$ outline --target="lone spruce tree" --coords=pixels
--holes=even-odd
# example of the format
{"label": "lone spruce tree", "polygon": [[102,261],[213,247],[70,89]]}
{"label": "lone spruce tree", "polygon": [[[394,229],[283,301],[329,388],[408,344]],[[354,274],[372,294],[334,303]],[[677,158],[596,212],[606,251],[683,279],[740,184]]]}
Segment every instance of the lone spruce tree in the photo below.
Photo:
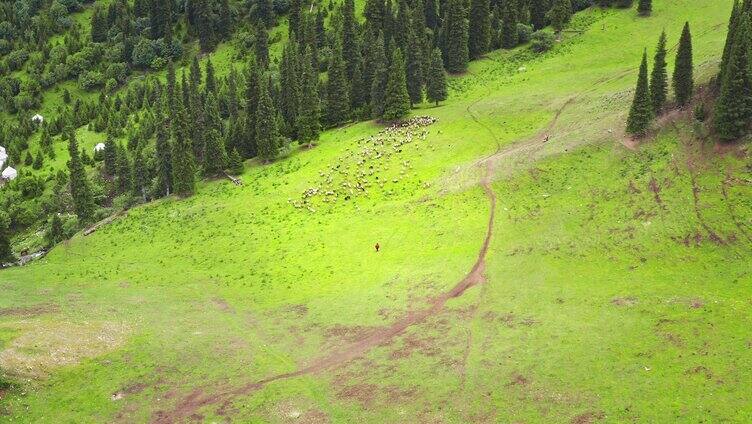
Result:
{"label": "lone spruce tree", "polygon": [[211,129],[208,133],[205,147],[204,158],[204,175],[211,177],[220,175],[227,165],[227,157],[220,133],[215,129]]}
{"label": "lone spruce tree", "polygon": [[516,47],[518,43],[518,32],[517,28],[518,16],[517,0],[504,0],[502,8],[500,10],[502,22],[501,31],[501,45],[503,48],[510,49]]}
{"label": "lone spruce tree", "polygon": [[660,36],[655,55],[653,69],[651,74],[650,87],[650,93],[653,110],[657,115],[661,112],[666,101],[668,93],[668,82],[666,56],[666,36],[665,31]]}
{"label": "lone spruce tree", "polygon": [[434,102],[437,107],[440,101],[446,100],[447,96],[447,87],[445,71],[443,66],[443,62],[440,49],[436,48],[432,54],[428,76],[427,89],[427,96],[429,101]]}
{"label": "lone spruce tree", "polygon": [[737,0],[734,0],[734,3],[731,15],[729,19],[727,35],[721,60],[720,69],[717,81],[719,86],[724,80],[725,73],[728,66],[729,60],[736,38],[737,29],[742,15],[742,10],[740,4]]}
{"label": "lone spruce tree", "polygon": [[70,157],[68,164],[70,179],[70,187],[74,205],[74,209],[80,224],[86,224],[92,220],[94,213],[95,205],[92,192],[90,186],[80,155],[75,133],[71,130],[69,130],[68,138],[69,142],[68,148]]}
{"label": "lone spruce tree", "polygon": [[720,94],[716,103],[715,126],[718,135],[722,140],[729,141],[737,139],[745,134],[748,129],[752,115],[752,85],[749,67],[749,37],[750,31],[748,15],[745,15],[737,30],[736,38],[727,66],[721,86]]}
{"label": "lone spruce tree", "polygon": [[647,131],[653,116],[651,101],[649,93],[648,80],[648,73],[647,54],[644,52],[633,103],[629,114],[626,131],[630,134],[636,136],[643,136]]}
{"label": "lone spruce tree", "polygon": [[386,93],[386,98],[385,109],[383,119],[387,121],[397,120],[406,116],[410,110],[410,99],[407,89],[404,62],[401,50],[398,48],[394,50],[389,70],[389,75]]}
{"label": "lone spruce tree", "polygon": [[688,22],[686,22],[681,36],[676,57],[675,67],[673,75],[673,85],[677,103],[681,107],[687,105],[692,98],[694,85],[693,72],[692,42],[691,37],[690,27]]}

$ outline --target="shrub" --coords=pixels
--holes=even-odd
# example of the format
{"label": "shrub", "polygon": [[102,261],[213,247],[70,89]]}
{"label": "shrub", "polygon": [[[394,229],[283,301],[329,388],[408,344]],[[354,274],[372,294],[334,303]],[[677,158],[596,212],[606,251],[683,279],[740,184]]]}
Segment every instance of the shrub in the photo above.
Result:
{"label": "shrub", "polygon": [[553,47],[555,40],[555,35],[549,31],[544,30],[540,30],[532,34],[531,39],[531,47],[533,51],[540,53],[545,52],[549,50]]}
{"label": "shrub", "polygon": [[533,26],[520,23],[517,24],[518,44],[525,44],[529,42],[533,33]]}
{"label": "shrub", "polygon": [[88,71],[83,73],[79,76],[78,81],[80,87],[85,90],[90,90],[96,87],[100,86],[104,84],[104,77],[101,72],[93,71]]}

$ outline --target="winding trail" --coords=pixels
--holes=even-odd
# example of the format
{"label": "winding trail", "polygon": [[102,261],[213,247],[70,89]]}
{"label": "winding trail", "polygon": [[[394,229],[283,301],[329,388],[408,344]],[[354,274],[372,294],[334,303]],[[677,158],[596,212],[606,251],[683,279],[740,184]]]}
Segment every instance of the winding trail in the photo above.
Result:
{"label": "winding trail", "polygon": [[254,392],[273,382],[318,373],[344,364],[365,354],[374,348],[387,343],[410,327],[419,324],[440,313],[450,299],[461,297],[470,288],[484,281],[485,261],[493,234],[496,206],[496,197],[491,187],[491,177],[492,171],[490,163],[486,165],[484,174],[479,183],[489,201],[490,209],[485,237],[472,268],[454,287],[430,300],[427,308],[411,311],[390,325],[378,329],[366,337],[313,360],[307,365],[294,371],[275,375],[239,387],[222,390],[211,394],[205,394],[198,388],[178,402],[171,411],[157,411],[152,418],[151,422],[162,424],[178,422],[197,414],[198,410],[208,405],[221,404],[220,411],[226,411],[234,399]]}

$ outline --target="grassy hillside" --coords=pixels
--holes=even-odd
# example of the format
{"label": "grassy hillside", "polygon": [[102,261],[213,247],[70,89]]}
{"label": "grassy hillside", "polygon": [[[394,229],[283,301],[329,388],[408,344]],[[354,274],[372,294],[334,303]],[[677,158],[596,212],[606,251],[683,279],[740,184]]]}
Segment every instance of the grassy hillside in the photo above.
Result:
{"label": "grassy hillside", "polygon": [[[540,58],[522,50],[492,53],[452,80],[449,103],[413,112],[438,119],[428,126],[387,133],[371,122],[326,132],[319,146],[268,166],[251,166],[241,178],[254,183],[237,187],[226,181],[205,182],[190,200],[163,200],[136,209],[89,236],[77,236],[31,266],[0,272],[0,369],[13,386],[0,385],[0,420],[19,422],[580,422],[746,422],[752,419],[749,396],[751,340],[752,164],[745,146],[718,148],[697,138],[686,115],[672,114],[653,138],[636,147],[621,134],[643,48],[652,49],[664,27],[673,46],[686,19],[692,23],[697,74],[705,82],[716,72],[731,4],[707,0],[656,0],[652,18],[638,18],[634,11],[590,10],[576,16],[565,41]],[[294,207],[309,189],[326,190],[329,175],[336,184],[367,181],[366,193],[310,196],[303,207]]]}

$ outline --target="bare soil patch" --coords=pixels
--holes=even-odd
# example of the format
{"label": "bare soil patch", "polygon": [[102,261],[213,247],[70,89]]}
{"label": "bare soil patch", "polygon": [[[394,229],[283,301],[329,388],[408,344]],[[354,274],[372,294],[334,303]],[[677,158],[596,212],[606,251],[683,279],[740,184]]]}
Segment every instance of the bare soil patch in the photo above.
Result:
{"label": "bare soil patch", "polygon": [[639,302],[637,298],[632,296],[627,296],[629,297],[619,297],[615,298],[610,302],[613,304],[617,306],[623,306],[630,307],[635,305]]}
{"label": "bare soil patch", "polygon": [[0,316],[30,317],[34,317],[46,314],[54,313],[58,313],[60,309],[58,305],[49,303],[45,303],[30,306],[18,307],[0,308]]}
{"label": "bare soil patch", "polygon": [[604,419],[606,414],[602,411],[590,411],[578,415],[574,417],[571,421],[572,424],[590,424],[595,423]]}

